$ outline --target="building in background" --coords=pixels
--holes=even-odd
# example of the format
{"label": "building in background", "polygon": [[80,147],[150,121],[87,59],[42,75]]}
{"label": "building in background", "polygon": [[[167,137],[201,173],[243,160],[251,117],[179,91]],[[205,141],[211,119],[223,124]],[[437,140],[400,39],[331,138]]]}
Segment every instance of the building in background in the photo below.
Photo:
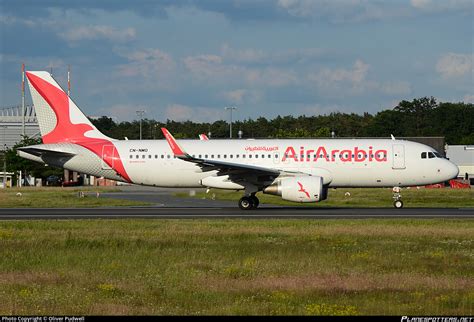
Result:
{"label": "building in background", "polygon": [[[21,106],[15,106],[17,107],[0,108],[0,139],[1,147],[3,150],[5,143],[7,148],[12,148],[16,144],[22,140],[23,131],[22,126],[23,120],[21,112]],[[33,106],[25,106],[25,135],[31,138],[40,138],[40,131],[35,112]]]}
{"label": "building in background", "polygon": [[468,181],[471,186],[474,186],[474,146],[464,145],[447,145],[446,152],[446,157],[451,161],[457,165],[459,169],[459,173],[458,178]]}
{"label": "building in background", "polygon": [[[10,149],[22,140],[23,132],[23,119],[21,111],[22,107],[17,105],[16,107],[0,108],[0,150],[2,155],[1,160],[3,157],[3,153],[5,149]],[[25,135],[30,138],[40,138],[41,135],[34,108],[33,106],[25,106]],[[79,185],[77,184],[91,185],[95,185],[95,180],[87,175],[82,176],[76,172],[64,170],[64,182],[68,185]],[[33,177],[22,177],[22,185],[37,186],[41,186],[41,180]],[[11,186],[11,178],[14,174],[9,172],[9,185],[6,186]],[[3,179],[0,179],[1,184],[3,185]]]}

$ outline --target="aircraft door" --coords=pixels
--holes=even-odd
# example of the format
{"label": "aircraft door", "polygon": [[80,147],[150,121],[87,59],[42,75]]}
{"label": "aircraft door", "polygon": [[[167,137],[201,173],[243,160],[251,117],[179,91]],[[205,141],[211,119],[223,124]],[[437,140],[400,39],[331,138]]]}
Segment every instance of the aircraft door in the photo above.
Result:
{"label": "aircraft door", "polygon": [[104,145],[102,148],[102,169],[105,170],[109,170],[113,168],[114,166],[115,151],[115,146],[111,145]]}
{"label": "aircraft door", "polygon": [[405,169],[405,156],[404,145],[402,144],[394,144],[393,147],[392,151],[393,155],[392,154],[393,159],[393,163],[392,168],[395,169]]}

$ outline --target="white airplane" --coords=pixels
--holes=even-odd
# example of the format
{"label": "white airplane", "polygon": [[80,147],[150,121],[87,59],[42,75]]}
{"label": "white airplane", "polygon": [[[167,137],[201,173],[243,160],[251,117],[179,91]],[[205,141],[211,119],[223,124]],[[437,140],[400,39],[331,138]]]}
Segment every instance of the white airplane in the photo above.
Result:
{"label": "white airplane", "polygon": [[[104,135],[91,123],[48,72],[26,72],[40,128],[43,144],[29,146],[18,149],[21,157],[50,165],[105,178],[148,186],[194,188],[200,187],[236,190],[244,190],[244,195],[238,202],[240,209],[253,209],[260,205],[256,193],[260,192],[280,196],[286,200],[297,202],[319,202],[328,198],[328,187],[394,187],[395,193],[399,187],[424,185],[444,182],[458,176],[458,167],[440,155],[431,147],[411,141],[379,139],[327,139],[229,140],[176,140],[166,129],[162,129],[166,140],[115,140]],[[396,208],[404,207],[400,195],[396,193],[394,204]]]}

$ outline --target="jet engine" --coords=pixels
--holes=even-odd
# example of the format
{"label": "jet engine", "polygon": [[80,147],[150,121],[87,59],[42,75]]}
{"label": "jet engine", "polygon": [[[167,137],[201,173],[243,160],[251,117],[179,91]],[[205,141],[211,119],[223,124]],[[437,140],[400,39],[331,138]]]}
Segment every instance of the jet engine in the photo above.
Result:
{"label": "jet engine", "polygon": [[290,177],[279,179],[271,185],[267,187],[263,190],[263,193],[281,196],[285,200],[296,202],[316,202],[324,200],[327,198],[327,186],[323,186],[323,178],[319,176],[303,176],[301,177]]}

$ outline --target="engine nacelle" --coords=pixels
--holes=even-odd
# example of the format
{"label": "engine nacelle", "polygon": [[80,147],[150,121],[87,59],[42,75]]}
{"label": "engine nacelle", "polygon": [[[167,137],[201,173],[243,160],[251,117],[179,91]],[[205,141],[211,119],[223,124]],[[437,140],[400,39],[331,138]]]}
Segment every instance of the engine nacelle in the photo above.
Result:
{"label": "engine nacelle", "polygon": [[327,188],[323,184],[323,178],[319,176],[306,176],[302,177],[294,177],[282,178],[275,183],[267,187],[262,191],[265,193],[281,196],[285,200],[297,202],[317,202],[327,198]]}
{"label": "engine nacelle", "polygon": [[200,181],[200,184],[206,187],[213,188],[223,189],[234,190],[240,190],[245,189],[245,187],[241,185],[230,180],[228,175],[224,175],[226,176],[211,176],[204,178]]}

